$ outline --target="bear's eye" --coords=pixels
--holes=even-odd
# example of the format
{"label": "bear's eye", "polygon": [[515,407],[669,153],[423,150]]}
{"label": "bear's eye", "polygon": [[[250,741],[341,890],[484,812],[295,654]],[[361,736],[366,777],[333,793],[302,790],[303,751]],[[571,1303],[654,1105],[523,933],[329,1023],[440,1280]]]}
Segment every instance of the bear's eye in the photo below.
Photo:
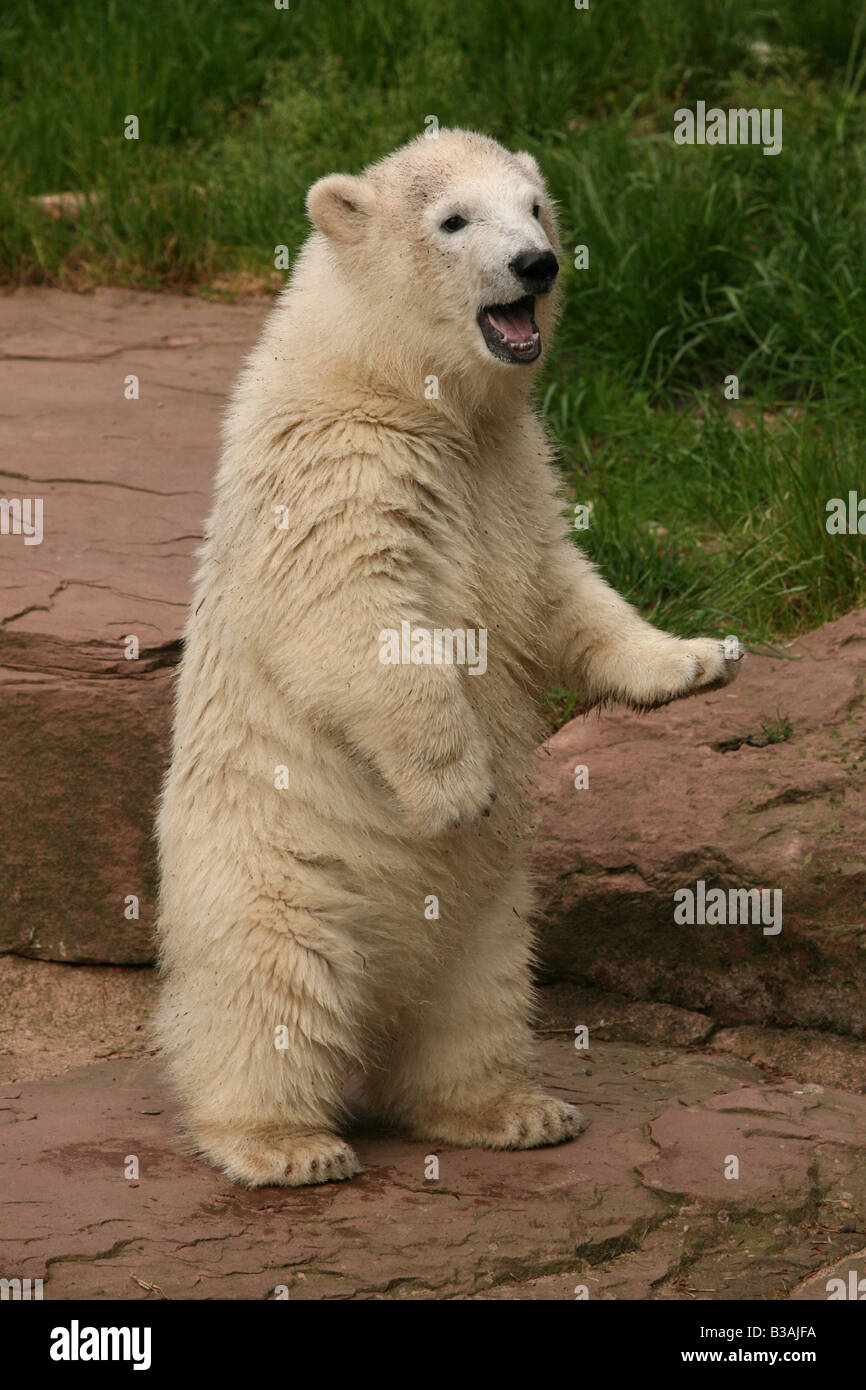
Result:
{"label": "bear's eye", "polygon": [[532,210],[532,213],[535,218],[539,218],[540,212],[540,206],[538,203],[534,203]]}
{"label": "bear's eye", "polygon": [[441,222],[441,230],[449,233],[453,233],[458,231],[467,225],[467,220],[458,215],[454,215]]}

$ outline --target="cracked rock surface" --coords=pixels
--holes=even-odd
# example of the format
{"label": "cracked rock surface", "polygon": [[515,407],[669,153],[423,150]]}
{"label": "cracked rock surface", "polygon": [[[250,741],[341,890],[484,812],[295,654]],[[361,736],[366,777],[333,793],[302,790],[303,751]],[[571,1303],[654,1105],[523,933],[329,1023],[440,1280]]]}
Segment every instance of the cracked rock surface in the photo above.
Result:
{"label": "cracked rock surface", "polygon": [[[547,1086],[583,1108],[592,1125],[575,1143],[517,1154],[457,1150],[406,1141],[359,1123],[351,1135],[366,1171],[352,1182],[305,1189],[240,1190],[212,1168],[180,1154],[175,1143],[170,1106],[158,1065],[150,1056],[106,1061],[40,1080],[0,1084],[0,1160],[3,1170],[3,1274],[43,1279],[46,1299],[269,1299],[285,1288],[290,1299],[574,1299],[578,1290],[601,1299],[827,1298],[826,1280],[866,1266],[866,1096],[781,1074],[713,1048],[710,1021],[665,1006],[641,1005],[591,992],[546,997],[548,1030],[540,1048],[540,1069]],[[562,1019],[590,1026],[590,1050],[575,1050]],[[439,1179],[425,1177],[433,1154],[438,1157]],[[628,1040],[643,1026],[651,1042]]]}
{"label": "cracked rock surface", "polygon": [[[159,650],[176,642],[183,622],[193,551],[201,537],[218,449],[220,414],[244,354],[257,337],[266,305],[224,306],[181,297],[105,289],[90,296],[24,288],[0,300],[4,402],[0,425],[0,486],[5,497],[42,497],[45,535],[41,545],[25,546],[6,537],[0,552],[0,610],[5,658],[14,671],[46,674],[127,674],[121,640],[129,632],[136,633],[145,652],[135,669],[140,676],[160,662]],[[138,399],[126,399],[128,376],[138,377]]]}

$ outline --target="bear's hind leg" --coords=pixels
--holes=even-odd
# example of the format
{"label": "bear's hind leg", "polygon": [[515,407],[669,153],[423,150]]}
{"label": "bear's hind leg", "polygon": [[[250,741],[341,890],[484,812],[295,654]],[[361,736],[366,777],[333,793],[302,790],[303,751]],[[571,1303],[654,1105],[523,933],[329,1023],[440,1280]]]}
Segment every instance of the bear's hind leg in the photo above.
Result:
{"label": "bear's hind leg", "polygon": [[531,892],[520,874],[505,894],[459,937],[424,991],[424,998],[404,1015],[384,1066],[366,1075],[367,1096],[375,1112],[416,1137],[454,1145],[499,1148],[526,1148],[559,1143],[577,1136],[586,1126],[579,1109],[542,1091],[528,1076],[535,1048],[530,1023],[533,1007],[531,975],[532,938],[530,928]]}
{"label": "bear's hind leg", "polygon": [[287,910],[278,921],[240,920],[197,953],[166,951],[166,976],[156,1025],[183,1108],[187,1146],[244,1186],[303,1185],[347,1178],[361,1171],[355,1153],[336,1131],[341,1112],[341,1088],[346,1067],[357,1058],[360,1007],[359,958],[339,936],[309,914]]}

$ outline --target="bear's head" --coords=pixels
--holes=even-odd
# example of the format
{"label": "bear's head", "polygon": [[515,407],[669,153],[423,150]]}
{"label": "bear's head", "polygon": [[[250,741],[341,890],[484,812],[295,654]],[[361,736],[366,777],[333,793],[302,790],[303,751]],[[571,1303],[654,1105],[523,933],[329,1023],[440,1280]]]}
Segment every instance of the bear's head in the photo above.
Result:
{"label": "bear's head", "polygon": [[436,138],[419,137],[355,177],[335,173],[319,180],[309,191],[307,205],[312,224],[327,241],[333,265],[351,293],[362,351],[364,334],[371,331],[370,313],[402,354],[425,363],[431,372],[440,370],[509,372],[538,360],[555,322],[559,246],[552,204],[536,161],[527,153],[512,154],[490,138],[462,130],[440,130]]}

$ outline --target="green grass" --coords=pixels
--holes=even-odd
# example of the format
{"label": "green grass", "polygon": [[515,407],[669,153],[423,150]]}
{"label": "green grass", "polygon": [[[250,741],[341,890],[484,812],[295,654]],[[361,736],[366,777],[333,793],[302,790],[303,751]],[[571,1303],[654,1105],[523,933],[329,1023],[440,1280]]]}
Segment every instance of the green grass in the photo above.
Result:
{"label": "green grass", "polygon": [[[779,640],[866,602],[866,539],[826,534],[825,502],[866,484],[866,95],[866,9],[854,0],[777,0],[594,0],[586,13],[561,0],[297,0],[284,12],[268,1],[150,0],[145,4],[90,0],[7,0],[0,14],[0,280],[81,288],[106,282],[224,294],[275,287],[274,246],[297,247],[305,236],[304,191],[322,172],[357,169],[423,129],[425,118],[474,127],[536,153],[559,203],[565,255],[563,322],[540,389],[545,415],[560,447],[567,495],[593,504],[592,526],[579,537],[610,580],[655,620],[681,632],[735,633],[748,642]],[[784,149],[776,158],[753,148],[685,148],[672,143],[673,111],[697,102],[783,108]],[[29,199],[62,190],[93,191],[96,202],[75,221],[50,221]],[[739,401],[726,401],[722,383],[732,373],[740,379]],[[589,246],[590,268],[572,269],[572,248]],[[122,139],[124,116],[140,120],[140,140]]]}

